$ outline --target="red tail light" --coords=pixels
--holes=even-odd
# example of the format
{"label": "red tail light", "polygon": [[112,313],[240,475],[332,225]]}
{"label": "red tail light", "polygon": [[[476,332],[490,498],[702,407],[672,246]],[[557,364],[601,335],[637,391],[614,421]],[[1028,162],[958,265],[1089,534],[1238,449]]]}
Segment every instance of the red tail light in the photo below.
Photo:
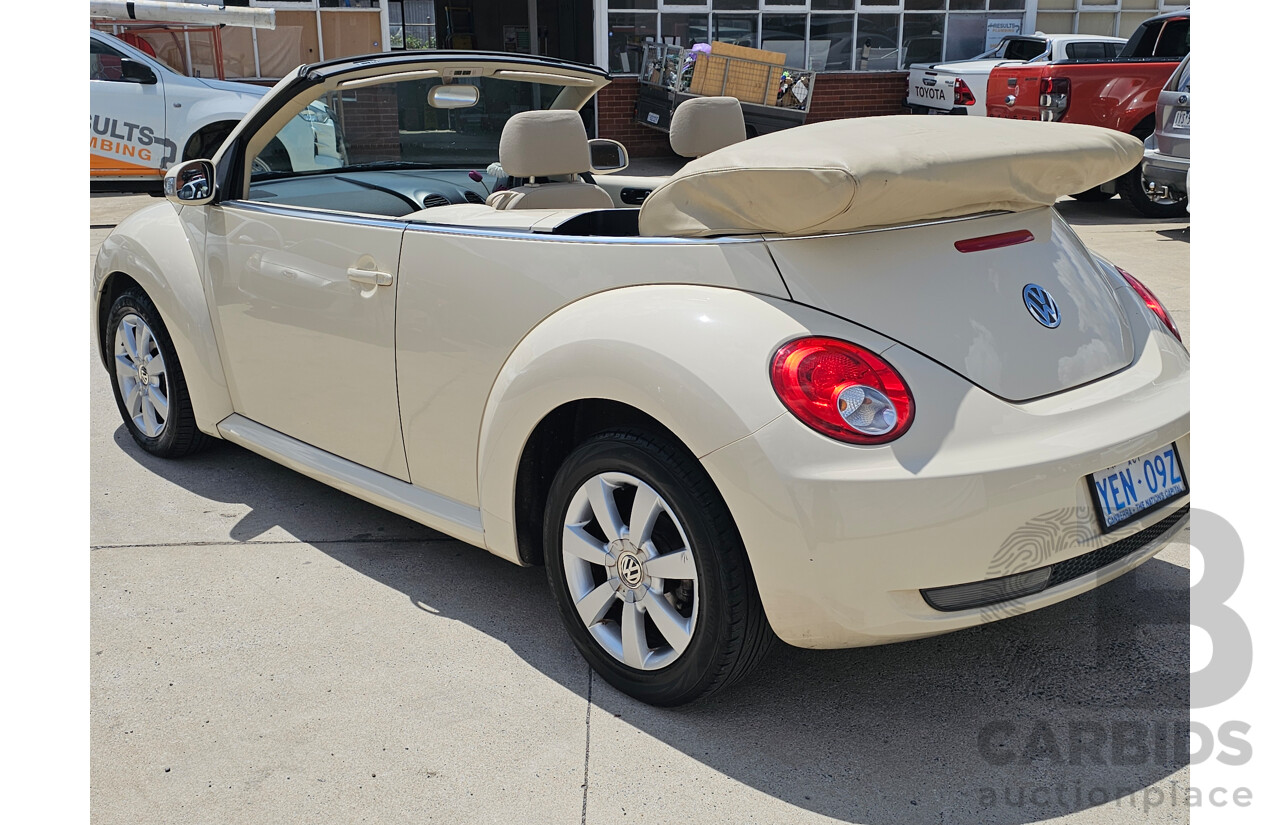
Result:
{"label": "red tail light", "polygon": [[1042,77],[1040,81],[1040,120],[1045,121],[1058,121],[1064,117],[1069,106],[1070,98],[1070,79],[1064,78]]}
{"label": "red tail light", "polygon": [[896,439],[908,429],[913,419],[914,405],[911,394],[900,375],[876,354],[848,342],[832,338],[810,337],[792,341],[778,350],[772,361],[771,380],[776,393],[785,406],[804,423],[823,434],[845,442],[857,444],[880,444]]}
{"label": "red tail light", "polygon": [[962,78],[957,78],[954,91],[954,101],[956,105],[960,105],[971,106],[976,104],[976,99],[967,83]]}
{"label": "red tail light", "polygon": [[1181,342],[1182,338],[1170,314],[1155,294],[1133,276],[1122,268],[1116,267],[1117,270],[1156,316],[1160,319],[1173,335]]}

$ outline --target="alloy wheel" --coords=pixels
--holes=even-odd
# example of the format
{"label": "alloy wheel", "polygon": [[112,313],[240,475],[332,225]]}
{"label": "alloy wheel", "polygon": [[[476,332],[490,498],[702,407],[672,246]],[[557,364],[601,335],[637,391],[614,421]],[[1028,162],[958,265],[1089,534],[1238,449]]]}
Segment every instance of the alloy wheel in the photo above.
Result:
{"label": "alloy wheel", "polygon": [[169,420],[169,386],[164,356],[160,350],[154,333],[144,320],[136,314],[126,314],[120,321],[114,334],[114,359],[119,393],[128,416],[140,432],[148,438],[160,438]]}
{"label": "alloy wheel", "polygon": [[590,477],[572,496],[565,518],[561,545],[566,583],[580,620],[602,649],[626,666],[650,672],[674,663],[688,647],[697,625],[699,601],[698,570],[686,533],[669,504],[649,484],[627,473],[607,472]]}

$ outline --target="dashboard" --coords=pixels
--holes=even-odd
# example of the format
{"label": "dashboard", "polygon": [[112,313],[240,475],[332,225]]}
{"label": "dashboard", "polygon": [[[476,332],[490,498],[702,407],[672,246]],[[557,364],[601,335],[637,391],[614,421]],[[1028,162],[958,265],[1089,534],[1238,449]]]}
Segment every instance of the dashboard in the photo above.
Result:
{"label": "dashboard", "polygon": [[380,170],[348,169],[318,174],[252,181],[247,199],[267,203],[398,217],[432,207],[463,203],[483,204],[498,180],[480,171],[480,181],[475,181],[470,170],[408,169]]}

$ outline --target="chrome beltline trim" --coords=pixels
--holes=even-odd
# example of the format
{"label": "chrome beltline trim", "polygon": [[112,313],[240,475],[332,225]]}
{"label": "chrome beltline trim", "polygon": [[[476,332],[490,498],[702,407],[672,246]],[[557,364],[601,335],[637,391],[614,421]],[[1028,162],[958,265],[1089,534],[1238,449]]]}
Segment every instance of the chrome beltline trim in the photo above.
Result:
{"label": "chrome beltline trim", "polygon": [[255,201],[236,200],[218,204],[224,207],[280,216],[334,220],[350,224],[392,228],[405,227],[408,231],[438,234],[550,242],[638,245],[708,245],[774,242],[861,235],[974,220],[1010,213],[1003,211],[991,211],[970,215],[889,226],[874,227],[838,233],[803,235],[780,235],[776,234],[739,236],[697,237],[582,236],[513,230],[481,228],[384,218],[351,213],[339,213],[328,210],[309,207],[277,205]]}
{"label": "chrome beltline trim", "polygon": [[763,238],[759,236],[731,236],[712,238],[651,237],[633,236],[588,236],[562,235],[543,232],[526,232],[507,230],[482,229],[441,224],[426,224],[410,223],[407,231],[442,234],[540,241],[605,244],[642,245],[715,245],[722,244],[763,243]]}

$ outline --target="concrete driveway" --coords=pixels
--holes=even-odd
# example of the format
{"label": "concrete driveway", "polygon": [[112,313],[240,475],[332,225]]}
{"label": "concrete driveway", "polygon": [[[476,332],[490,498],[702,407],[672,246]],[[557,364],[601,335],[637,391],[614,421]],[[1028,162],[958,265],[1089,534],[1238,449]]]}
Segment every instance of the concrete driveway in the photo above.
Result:
{"label": "concrete driveway", "polygon": [[[1189,552],[1185,536],[1134,573],[1083,597],[1038,612],[948,636],[879,648],[818,652],[779,646],[747,684],[690,707],[665,711],[637,704],[593,676],[558,623],[542,569],[521,569],[223,443],[186,461],[161,461],[139,451],[120,423],[105,371],[91,352],[91,804],[94,823],[493,822],[843,822],[885,825],[991,822],[1187,822],[1187,806],[1171,798],[1190,783],[1186,751],[1189,695]],[[1136,275],[1165,300],[1189,341],[1189,232],[1187,221],[1146,222],[1117,200],[1101,204],[1062,203],[1061,210],[1093,248]],[[91,257],[111,226],[147,197],[92,198]]]}

